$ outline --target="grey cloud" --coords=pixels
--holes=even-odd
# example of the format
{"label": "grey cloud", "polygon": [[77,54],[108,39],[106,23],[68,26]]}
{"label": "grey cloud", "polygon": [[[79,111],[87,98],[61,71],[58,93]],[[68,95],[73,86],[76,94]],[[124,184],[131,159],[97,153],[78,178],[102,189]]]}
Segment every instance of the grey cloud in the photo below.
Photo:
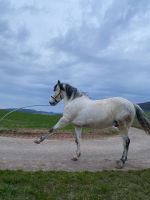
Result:
{"label": "grey cloud", "polygon": [[27,40],[30,36],[30,33],[28,29],[24,26],[20,27],[19,28],[16,35],[17,40],[22,42],[23,40],[23,42]]}
{"label": "grey cloud", "polygon": [[11,22],[7,16],[6,18],[4,14],[6,14],[9,10],[9,14],[10,16],[12,11],[13,13],[13,9],[9,6],[11,2],[7,1],[8,2],[4,4],[4,3],[0,4],[0,10],[3,9],[6,11],[3,14],[3,16],[1,12],[2,17],[0,20],[0,67],[1,75],[12,75],[20,75],[33,72],[34,71],[30,69],[33,65],[34,60],[40,57],[40,55],[33,50],[27,43],[30,36],[30,33],[28,29],[25,25],[19,26],[15,29],[14,26],[12,29],[12,25]]}
{"label": "grey cloud", "polygon": [[[12,21],[4,17],[8,11],[13,12],[18,16],[22,11],[21,20],[24,16],[32,17],[33,23],[40,19],[35,17],[37,13],[43,14],[40,9],[42,4],[32,5],[25,3],[21,6],[13,9],[7,0],[5,11],[0,20],[0,64],[1,82],[0,90],[4,97],[9,95],[10,101],[17,101],[23,104],[38,102],[47,103],[54,84],[59,79],[64,82],[67,82],[88,93],[93,98],[105,98],[115,96],[122,96],[131,100],[141,102],[149,98],[149,77],[145,74],[150,74],[148,49],[149,43],[148,39],[150,23],[149,4],[147,0],[140,1],[130,0],[116,1],[118,0],[102,1],[93,0],[89,1],[83,0],[80,12],[82,13],[80,23],[73,23],[74,19],[72,17],[72,25],[68,25],[68,28],[61,32],[57,30],[55,34],[49,38],[43,38],[48,41],[46,45],[37,41],[39,37],[33,38],[36,32],[32,31],[31,23],[29,27],[27,21],[12,28]],[[37,28],[37,33],[40,32],[39,23],[32,28]],[[145,35],[141,33],[143,29],[143,24],[146,24],[144,31]],[[59,110],[63,104],[53,109]],[[50,12],[46,15],[50,17]],[[21,101],[17,100],[18,97]]]}
{"label": "grey cloud", "polygon": [[0,16],[2,17],[6,15],[10,12],[11,12],[12,8],[11,7],[10,1],[8,0],[0,0]]}
{"label": "grey cloud", "polygon": [[[145,62],[143,57],[144,51],[139,54],[138,49],[133,51],[132,57],[130,53],[125,53],[125,49],[126,41],[121,40],[123,45],[122,48],[117,40],[121,36],[125,34],[131,35],[134,30],[134,18],[140,16],[140,19],[147,11],[147,17],[149,14],[148,6],[148,1],[144,1],[144,3],[135,1],[128,1],[124,0],[119,2],[113,0],[106,10],[105,15],[103,15],[103,22],[98,26],[93,22],[88,23],[88,19],[82,21],[81,26],[74,27],[70,29],[67,33],[60,35],[50,40],[48,44],[50,49],[55,49],[68,55],[72,55],[76,59],[76,63],[72,65],[72,72],[78,64],[81,68],[79,69],[81,76],[76,76],[70,75],[75,83],[75,78],[80,78],[82,86],[85,82],[87,87],[89,86],[95,90],[93,91],[91,90],[93,97],[95,92],[99,90],[104,91],[102,96],[121,95],[126,96],[130,98],[134,98],[138,96],[139,99],[146,99],[146,92],[148,86],[145,81],[142,83],[143,76],[139,81],[139,85],[136,80],[140,75],[143,70],[147,71],[147,73],[150,73],[149,65],[149,61]],[[95,17],[95,12],[97,15],[97,20],[101,11],[96,2],[96,10],[99,10],[99,13],[94,10],[88,15]],[[92,75],[90,71],[82,74],[82,71],[87,71],[87,65],[93,69],[94,73]],[[130,51],[134,48],[134,44],[132,47],[132,41],[129,39],[127,42],[130,47]],[[101,77],[101,71],[102,67],[106,69],[106,73]],[[94,89],[94,85],[98,86]],[[117,46],[114,46],[114,41]],[[74,70],[75,71],[78,75],[78,71]],[[87,77],[92,77],[91,80]],[[139,27],[140,30],[140,25],[138,23]],[[99,76],[98,73],[100,78],[95,78]],[[94,79],[92,82],[92,78]],[[84,12],[85,15],[85,9]]]}
{"label": "grey cloud", "polygon": [[33,14],[35,14],[40,13],[38,12],[42,9],[37,8],[34,4],[30,5],[25,4],[25,5],[20,8],[20,11],[24,11],[29,12]]}
{"label": "grey cloud", "polygon": [[0,35],[3,36],[9,33],[10,29],[10,27],[8,21],[6,20],[1,19],[0,22]]}
{"label": "grey cloud", "polygon": [[[68,31],[66,34],[58,36],[51,41],[53,47],[59,49],[68,53],[72,53],[78,56],[83,55],[91,56],[95,55],[99,50],[99,52],[104,50],[109,47],[111,47],[113,41],[115,41],[118,36],[129,30],[132,22],[132,18],[139,15],[143,15],[147,12],[149,12],[147,8],[146,0],[144,4],[138,3],[140,2],[135,3],[135,1],[124,1],[126,0],[118,2],[119,1],[113,1],[106,11],[105,15],[104,15],[102,20],[103,22],[98,26],[94,24],[88,23],[88,20],[85,20],[82,22],[80,27],[75,27]],[[96,3],[97,9],[99,9],[99,13],[101,12],[100,8],[99,8]],[[93,11],[92,15],[95,12]],[[134,4],[136,4],[135,8]]]}

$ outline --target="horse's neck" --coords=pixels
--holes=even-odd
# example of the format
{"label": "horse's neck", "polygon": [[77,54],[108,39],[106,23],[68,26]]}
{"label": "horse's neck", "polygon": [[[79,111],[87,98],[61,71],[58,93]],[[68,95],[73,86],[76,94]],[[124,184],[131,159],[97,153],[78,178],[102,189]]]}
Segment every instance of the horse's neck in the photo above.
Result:
{"label": "horse's neck", "polygon": [[[69,104],[72,100],[72,98],[69,99],[69,101],[65,92],[63,95],[64,105],[64,107],[68,105],[66,104]],[[85,96],[80,97],[82,98],[81,103],[83,103],[82,99],[83,101],[84,99],[87,103],[87,101],[91,101],[92,100]],[[78,101],[78,103],[79,103],[79,102]]]}
{"label": "horse's neck", "polygon": [[66,93],[63,94],[64,106],[65,106],[73,100],[72,97],[68,100]]}
{"label": "horse's neck", "polygon": [[63,96],[64,98],[63,97],[64,102],[64,106],[66,106],[69,102],[71,100],[68,100],[67,96],[64,92]]}

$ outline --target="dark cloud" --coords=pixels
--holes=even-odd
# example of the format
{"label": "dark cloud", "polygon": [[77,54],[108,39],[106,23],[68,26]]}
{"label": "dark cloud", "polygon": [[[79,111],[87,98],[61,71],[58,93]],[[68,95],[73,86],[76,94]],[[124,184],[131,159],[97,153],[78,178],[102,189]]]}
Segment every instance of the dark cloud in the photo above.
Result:
{"label": "dark cloud", "polygon": [[22,42],[23,40],[23,42],[27,40],[28,40],[29,36],[30,38],[30,33],[28,29],[24,26],[18,28],[20,29],[18,30],[16,36],[17,40]]}
{"label": "dark cloud", "polygon": [[[105,13],[102,19],[100,18],[102,10],[101,11],[99,5],[103,4],[102,1],[97,2],[92,0],[90,9],[87,15],[85,15],[85,8],[84,11],[84,16],[94,17],[92,22],[91,18],[82,21],[81,25],[70,29],[64,34],[59,35],[51,40],[48,44],[50,49],[52,48],[63,53],[74,57],[80,67],[81,71],[88,71],[82,74],[88,77],[80,77],[82,80],[82,86],[86,81],[87,87],[91,85],[91,90],[96,85],[95,91],[90,91],[94,97],[98,90],[102,97],[106,97],[114,95],[128,97],[132,100],[137,101],[148,100],[147,92],[149,81],[142,80],[149,78],[145,76],[141,76],[142,72],[150,73],[149,64],[149,59],[144,60],[143,53],[144,55],[146,50],[139,36],[142,25],[140,23],[141,18],[143,18],[143,23],[147,23],[150,25],[147,19],[150,19],[149,6],[148,1],[140,2],[123,0],[125,1],[113,1],[109,4],[107,10],[105,7]],[[76,63],[69,67],[76,69]],[[101,77],[101,69],[106,72]],[[146,37],[142,38],[146,43],[148,42]],[[142,52],[138,53],[142,45],[143,47]],[[140,46],[135,48],[135,44]],[[147,18],[143,17],[147,14]],[[149,31],[148,27],[145,31]],[[77,77],[76,75],[71,77]],[[91,79],[88,79],[90,75]]]}
{"label": "dark cloud", "polygon": [[5,36],[9,34],[10,28],[8,21],[6,20],[1,19],[0,22],[0,35],[5,37]]}
{"label": "dark cloud", "polygon": [[0,0],[0,16],[3,17],[8,14],[8,13],[12,11],[10,1],[8,0]]}
{"label": "dark cloud", "polygon": [[[116,1],[118,0],[102,1],[93,0],[88,2],[85,0],[72,2],[77,8],[74,12],[72,5],[68,6],[67,1],[61,2],[61,8],[60,10],[58,1],[51,3],[47,0],[43,2],[30,3],[25,1],[20,2],[19,0],[11,1],[0,1],[0,65],[1,81],[0,92],[3,94],[1,99],[10,98],[10,103],[16,101],[16,105],[23,105],[35,102],[47,103],[54,84],[59,79],[74,85],[82,91],[86,92],[93,98],[105,98],[115,96],[121,96],[129,99],[135,102],[149,101],[149,87],[150,83],[148,75],[150,72],[149,48],[150,44],[150,4],[148,0],[139,1],[133,0],[128,0]],[[63,104],[53,109],[59,110]],[[7,106],[4,100],[3,106]],[[68,20],[70,16],[72,20]],[[62,12],[63,14],[63,22],[62,19]]]}

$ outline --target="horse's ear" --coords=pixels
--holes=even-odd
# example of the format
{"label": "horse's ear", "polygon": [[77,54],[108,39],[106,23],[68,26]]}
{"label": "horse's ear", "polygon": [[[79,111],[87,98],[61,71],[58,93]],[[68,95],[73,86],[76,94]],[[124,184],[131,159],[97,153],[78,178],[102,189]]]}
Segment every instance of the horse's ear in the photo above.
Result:
{"label": "horse's ear", "polygon": [[61,84],[59,79],[58,82],[59,87]]}
{"label": "horse's ear", "polygon": [[58,80],[58,84],[61,90],[64,90],[63,84]]}

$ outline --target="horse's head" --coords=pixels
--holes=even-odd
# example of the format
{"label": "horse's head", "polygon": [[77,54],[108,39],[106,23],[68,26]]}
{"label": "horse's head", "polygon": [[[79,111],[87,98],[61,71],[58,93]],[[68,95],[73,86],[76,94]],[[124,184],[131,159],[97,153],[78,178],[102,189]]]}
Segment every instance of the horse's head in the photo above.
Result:
{"label": "horse's head", "polygon": [[54,94],[55,95],[51,96],[51,100],[49,101],[50,105],[54,106],[58,103],[63,99],[63,90],[64,92],[63,84],[58,80],[57,84],[55,85],[53,91],[54,89]]}

